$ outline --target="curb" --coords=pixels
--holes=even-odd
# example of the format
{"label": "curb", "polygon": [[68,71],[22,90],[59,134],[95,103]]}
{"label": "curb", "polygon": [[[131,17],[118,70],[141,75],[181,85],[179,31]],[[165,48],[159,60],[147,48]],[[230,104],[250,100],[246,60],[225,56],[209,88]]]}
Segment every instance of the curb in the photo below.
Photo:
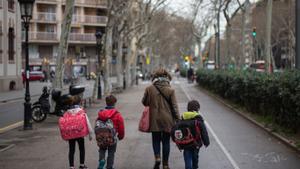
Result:
{"label": "curb", "polygon": [[279,134],[274,132],[272,132],[272,130],[268,128],[264,127],[264,125],[258,122],[252,118],[248,116],[243,112],[237,109],[233,106],[225,102],[224,99],[223,99],[198,85],[201,91],[203,91],[203,92],[211,97],[212,97],[227,107],[246,119],[262,129],[270,135],[278,139],[287,146],[291,148],[296,151],[296,152],[300,154],[300,149],[294,144],[290,142],[290,141]]}
{"label": "curb", "polygon": [[[25,96],[21,97],[13,98],[12,99],[0,100],[0,103],[6,103],[14,101],[23,100]],[[36,97],[41,95],[39,94],[34,94],[36,95],[31,95],[31,97]]]}
{"label": "curb", "polygon": [[[3,103],[8,103],[9,102],[22,100],[26,97],[24,96],[20,97],[19,97],[8,99],[0,100],[0,104]],[[41,95],[41,93],[38,94],[30,95],[32,97],[37,97]],[[64,91],[70,89],[68,87],[64,87],[63,90]]]}
{"label": "curb", "polygon": [[21,122],[18,122],[3,128],[0,128],[0,134],[2,134],[6,132],[14,129],[22,126],[24,122],[23,121],[19,121]]}

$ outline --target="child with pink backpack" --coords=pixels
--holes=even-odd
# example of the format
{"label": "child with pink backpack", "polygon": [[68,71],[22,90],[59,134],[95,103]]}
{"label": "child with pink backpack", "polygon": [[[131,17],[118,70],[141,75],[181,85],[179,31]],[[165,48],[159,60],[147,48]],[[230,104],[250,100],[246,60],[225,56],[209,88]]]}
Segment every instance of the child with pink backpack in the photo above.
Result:
{"label": "child with pink backpack", "polygon": [[64,104],[69,105],[69,109],[64,113],[64,116],[59,119],[59,126],[61,133],[62,138],[67,141],[68,141],[69,145],[69,163],[70,169],[75,169],[74,164],[74,158],[76,142],[78,143],[80,154],[80,164],[79,169],[88,169],[88,168],[85,164],[85,150],[84,137],[88,135],[89,135],[89,140],[91,141],[92,140],[92,136],[93,130],[87,115],[84,109],[80,107],[81,97],[77,95],[73,96],[69,96],[66,100]]}

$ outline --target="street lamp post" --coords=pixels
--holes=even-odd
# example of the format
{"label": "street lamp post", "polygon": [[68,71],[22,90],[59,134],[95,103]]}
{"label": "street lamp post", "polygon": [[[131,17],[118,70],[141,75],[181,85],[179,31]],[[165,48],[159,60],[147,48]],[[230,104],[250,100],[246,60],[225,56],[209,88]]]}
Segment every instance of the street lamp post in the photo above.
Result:
{"label": "street lamp post", "polygon": [[32,15],[33,7],[35,0],[18,0],[19,4],[20,4],[21,18],[22,18],[25,30],[25,67],[26,79],[25,77],[26,83],[25,99],[24,108],[24,127],[23,125],[24,130],[30,130],[32,129],[31,114],[31,105],[30,100],[31,100],[30,96],[29,83],[29,59],[28,40],[28,35],[30,20],[32,19]]}
{"label": "street lamp post", "polygon": [[97,31],[95,34],[96,38],[96,52],[97,52],[99,68],[98,73],[98,93],[97,97],[98,99],[102,99],[102,95],[101,80],[101,68],[102,64],[101,66],[102,61],[101,58],[102,42],[102,37],[103,35],[101,31]]}

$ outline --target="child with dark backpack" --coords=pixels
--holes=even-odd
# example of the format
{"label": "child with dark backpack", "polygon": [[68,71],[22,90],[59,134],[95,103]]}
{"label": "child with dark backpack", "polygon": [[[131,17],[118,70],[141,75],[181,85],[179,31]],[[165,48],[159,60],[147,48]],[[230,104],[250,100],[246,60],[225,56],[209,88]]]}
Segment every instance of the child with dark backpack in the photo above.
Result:
{"label": "child with dark backpack", "polygon": [[[115,105],[117,101],[116,97],[112,95],[110,95],[106,97],[106,106],[104,110],[100,110],[98,114],[98,117],[96,121],[95,130],[96,137],[98,148],[99,146],[99,162],[98,169],[104,169],[104,168],[106,162],[106,168],[109,169],[113,169],[114,162],[114,158],[117,146],[117,141],[123,139],[125,134],[124,120],[121,114],[115,107]],[[108,152],[107,159],[105,162],[105,157],[106,151]]]}
{"label": "child with dark backpack", "polygon": [[208,147],[210,143],[209,138],[204,121],[201,115],[199,114],[200,106],[199,102],[195,100],[193,100],[188,102],[187,110],[189,111],[183,113],[182,118],[172,129],[171,134],[172,140],[175,142],[179,149],[184,151],[183,153],[185,164],[185,169],[198,169],[198,157],[199,151],[203,144],[207,147]]}

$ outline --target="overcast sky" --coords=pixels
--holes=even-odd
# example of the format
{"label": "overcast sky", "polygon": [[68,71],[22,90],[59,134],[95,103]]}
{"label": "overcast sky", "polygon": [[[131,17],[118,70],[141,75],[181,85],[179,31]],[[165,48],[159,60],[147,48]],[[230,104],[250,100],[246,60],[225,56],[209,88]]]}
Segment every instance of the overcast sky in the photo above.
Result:
{"label": "overcast sky", "polygon": [[[168,0],[169,6],[169,8],[173,11],[177,11],[176,14],[182,16],[190,17],[191,15],[191,13],[190,13],[192,9],[191,10],[191,5],[193,1],[194,0]],[[226,21],[224,17],[222,12],[221,15],[221,24],[220,28],[222,33],[225,29],[226,23]],[[212,27],[209,31],[209,36],[213,34],[214,34],[214,30]],[[252,3],[259,1],[260,0],[250,0],[251,4]],[[241,4],[242,3],[246,0],[240,0]],[[237,7],[232,7],[234,8],[233,10]]]}

